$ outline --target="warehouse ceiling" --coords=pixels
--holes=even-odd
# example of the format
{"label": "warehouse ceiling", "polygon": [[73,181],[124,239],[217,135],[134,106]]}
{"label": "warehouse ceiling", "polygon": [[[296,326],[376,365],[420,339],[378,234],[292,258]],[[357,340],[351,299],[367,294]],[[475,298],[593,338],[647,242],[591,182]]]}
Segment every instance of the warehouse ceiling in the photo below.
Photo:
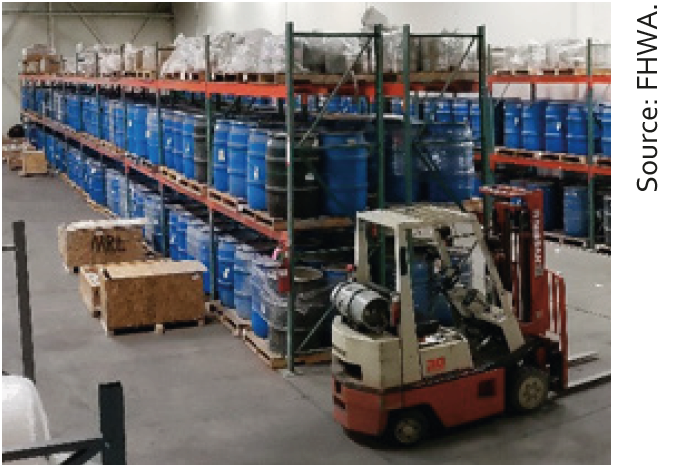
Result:
{"label": "warehouse ceiling", "polygon": [[[136,3],[130,2],[66,2],[60,3],[52,2],[51,5],[53,15],[74,14],[92,14],[103,15],[120,13],[121,14],[142,14],[147,13],[158,14],[172,14],[172,4],[168,2],[153,3],[149,2]],[[14,14],[18,13],[31,14],[43,14],[47,13],[49,9],[49,2],[3,2],[2,5],[3,14]]]}

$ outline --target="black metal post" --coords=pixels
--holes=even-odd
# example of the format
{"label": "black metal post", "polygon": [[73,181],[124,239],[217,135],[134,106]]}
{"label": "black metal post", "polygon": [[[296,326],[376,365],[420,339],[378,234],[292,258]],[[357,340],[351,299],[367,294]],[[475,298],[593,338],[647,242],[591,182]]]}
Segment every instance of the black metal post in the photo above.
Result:
{"label": "black metal post", "polygon": [[35,382],[36,378],[32,323],[32,316],[29,298],[30,297],[29,286],[29,276],[27,260],[27,245],[25,233],[25,225],[24,221],[17,221],[12,223],[15,248],[15,256],[17,281],[21,352],[23,367],[23,374],[29,379]]}
{"label": "black metal post", "polygon": [[103,440],[102,456],[102,463],[108,465],[122,465],[126,464],[125,410],[124,404],[123,389],[120,382],[114,382],[99,385],[99,396],[100,428]]}

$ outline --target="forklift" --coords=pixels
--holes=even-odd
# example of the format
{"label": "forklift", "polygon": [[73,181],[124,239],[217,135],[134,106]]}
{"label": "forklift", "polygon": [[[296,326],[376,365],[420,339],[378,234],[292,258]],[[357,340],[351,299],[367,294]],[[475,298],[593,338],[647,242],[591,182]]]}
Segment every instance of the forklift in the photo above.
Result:
{"label": "forklift", "polygon": [[[482,187],[481,192],[494,197],[494,206],[489,230],[484,231],[476,215],[455,207],[423,204],[358,213],[356,218],[354,263],[350,279],[337,285],[332,291],[331,300],[338,312],[332,324],[333,416],[347,431],[376,436],[386,435],[397,444],[408,446],[420,442],[433,426],[452,427],[512,410],[519,412],[534,412],[547,401],[550,391],[560,395],[568,389],[568,364],[567,316],[564,279],[545,268],[542,191],[498,185]],[[438,253],[433,262],[435,291],[446,300],[453,317],[451,326],[443,326],[435,319],[417,320],[412,287],[412,266],[414,246],[424,244]],[[448,250],[461,239],[470,243],[466,260],[474,253],[483,256],[486,284],[484,292],[459,282],[463,261],[453,266]],[[368,256],[374,251],[380,231],[390,238],[394,276],[393,287],[386,287],[373,278]]]}

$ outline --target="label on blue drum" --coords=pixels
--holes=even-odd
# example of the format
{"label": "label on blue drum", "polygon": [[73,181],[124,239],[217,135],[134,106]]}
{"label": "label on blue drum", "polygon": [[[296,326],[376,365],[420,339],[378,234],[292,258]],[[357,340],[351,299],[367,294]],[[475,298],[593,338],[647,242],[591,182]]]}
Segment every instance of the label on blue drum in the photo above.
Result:
{"label": "label on blue drum", "polygon": [[227,279],[229,276],[230,270],[229,268],[225,268],[224,270],[223,277]]}
{"label": "label on blue drum", "polygon": [[133,124],[132,120],[128,120],[128,126],[131,127],[133,126]]}
{"label": "label on blue drum", "polygon": [[315,179],[313,173],[307,173],[305,176],[305,180],[308,181],[314,181]]}
{"label": "label on blue drum", "polygon": [[219,149],[218,152],[218,158],[220,161],[224,161],[225,159],[225,151],[223,149]]}
{"label": "label on blue drum", "polygon": [[259,178],[259,168],[257,167],[255,167],[253,177],[254,175],[254,180],[258,180]]}
{"label": "label on blue drum", "polygon": [[150,132],[148,129],[146,132],[146,138],[149,138],[150,136]]}

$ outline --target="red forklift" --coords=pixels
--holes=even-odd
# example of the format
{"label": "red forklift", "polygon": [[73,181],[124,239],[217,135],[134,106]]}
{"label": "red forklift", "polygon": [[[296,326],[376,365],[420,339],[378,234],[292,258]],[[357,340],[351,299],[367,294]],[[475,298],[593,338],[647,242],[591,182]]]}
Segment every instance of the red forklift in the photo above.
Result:
{"label": "red forklift", "polygon": [[[346,430],[376,436],[387,435],[399,445],[412,445],[424,438],[433,424],[450,427],[502,413],[508,409],[523,412],[535,411],[546,402],[550,393],[561,394],[572,388],[567,379],[569,366],[565,285],[561,277],[545,268],[542,191],[500,185],[481,188],[481,192],[495,199],[490,231],[484,232],[475,214],[436,205],[417,205],[358,213],[355,237],[355,262],[351,279],[334,287],[331,299],[338,312],[332,324],[332,362],[334,417]],[[424,245],[436,252],[433,268],[437,292],[446,300],[453,316],[453,325],[442,326],[435,320],[416,320],[412,286],[414,245]],[[379,230],[391,238],[394,278],[393,287],[387,288],[373,280],[369,265],[370,239]],[[459,280],[465,260],[452,264],[449,252],[460,240],[468,243],[466,261],[477,250],[486,275],[485,291],[462,284]],[[578,386],[610,380],[610,372]]]}

